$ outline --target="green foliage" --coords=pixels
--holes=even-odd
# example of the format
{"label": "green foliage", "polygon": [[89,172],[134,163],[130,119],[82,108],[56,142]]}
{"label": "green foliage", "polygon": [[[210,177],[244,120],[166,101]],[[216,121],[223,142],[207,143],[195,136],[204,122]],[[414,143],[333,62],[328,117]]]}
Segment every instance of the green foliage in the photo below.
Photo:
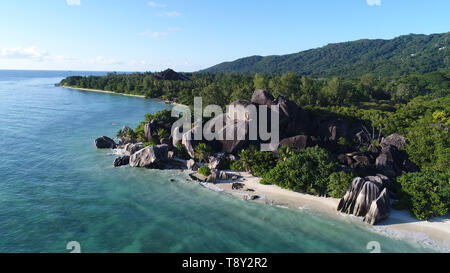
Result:
{"label": "green foliage", "polygon": [[136,127],[135,132],[137,139],[139,139],[143,141],[146,140],[144,128],[145,128],[145,124],[147,123],[144,122],[140,122],[138,126]]}
{"label": "green foliage", "polygon": [[450,113],[450,94],[444,97],[440,97],[436,98],[432,96],[421,96],[416,98],[412,100],[407,104],[401,107],[396,111],[388,116],[385,121],[386,126],[385,133],[386,135],[396,133],[403,135],[407,134],[410,127],[415,125],[418,121],[422,120],[430,124],[435,122],[433,119],[433,114],[437,111],[441,111],[445,113]]}
{"label": "green foliage", "polygon": [[234,171],[238,172],[245,171],[244,167],[243,169],[242,166],[241,161],[237,160],[233,161],[232,161],[230,165],[231,170]]}
{"label": "green foliage", "polygon": [[408,208],[412,215],[421,220],[427,220],[434,216],[442,216],[447,214],[450,206],[450,173],[431,172],[406,173],[397,179],[401,186],[402,192],[399,202],[395,207]]}
{"label": "green foliage", "polygon": [[278,161],[277,165],[266,174],[263,179],[263,183],[275,184],[281,187],[297,191],[310,192],[315,192],[323,196],[327,191],[327,186],[329,177],[336,168],[336,164],[327,151],[317,146],[314,146],[301,151],[283,161],[283,160]]}
{"label": "green foliage", "polygon": [[137,134],[130,128],[129,130],[124,132],[122,129],[118,131],[117,136],[117,137],[126,139],[127,141],[132,142],[136,142],[137,140]]}
{"label": "green foliage", "polygon": [[198,173],[207,177],[211,174],[211,171],[208,166],[201,166],[198,171]]}
{"label": "green foliage", "polygon": [[156,135],[160,140],[167,139],[170,137],[170,133],[165,129],[163,128],[161,128],[157,130]]}
{"label": "green foliage", "polygon": [[411,160],[423,170],[439,170],[444,171],[450,169],[450,135],[449,131],[435,125],[426,124],[421,122],[410,128],[407,135],[408,142],[406,146],[406,150]]}
{"label": "green foliage", "polygon": [[351,141],[347,139],[348,138],[340,137],[337,142],[338,145],[344,148],[348,148],[353,146],[353,145],[352,141]]}
{"label": "green foliage", "polygon": [[210,147],[205,143],[201,143],[194,147],[194,158],[199,162],[206,162],[208,161],[208,157],[211,155],[212,151],[211,147]]}
{"label": "green foliage", "polygon": [[279,161],[285,161],[290,157],[294,155],[295,155],[296,152],[289,147],[287,146],[281,146],[278,150],[278,156],[277,156]]}
{"label": "green foliage", "polygon": [[228,159],[225,159],[221,161],[217,168],[221,170],[227,170],[231,169],[231,165],[233,161],[232,161]]}
{"label": "green foliage", "polygon": [[394,113],[390,114],[383,122],[385,125],[384,135],[398,133],[407,137],[408,141],[406,149],[410,159],[423,170],[434,170],[445,171],[449,169],[450,165],[450,137],[448,127],[446,127],[447,117],[450,112],[450,95],[436,98],[433,96],[418,97],[401,107]]}
{"label": "green foliage", "polygon": [[[250,73],[279,74],[291,71],[303,75],[309,75],[315,77],[330,77],[334,76],[359,77],[372,72],[372,77],[367,79],[368,83],[376,77],[381,76],[400,75],[431,72],[449,68],[450,56],[448,47],[438,51],[437,45],[447,45],[450,38],[450,32],[440,34],[424,35],[411,34],[398,37],[391,40],[369,40],[365,39],[349,42],[330,44],[320,48],[303,51],[298,53],[279,56],[269,56],[265,57],[257,56],[242,58],[232,62],[227,62],[216,65],[202,71],[209,73]],[[407,95],[414,91],[407,88],[398,92]],[[437,81],[441,78],[435,75],[431,80]],[[369,88],[366,92],[376,92],[376,89]]]}
{"label": "green foliage", "polygon": [[175,117],[171,117],[171,110],[165,109],[152,114],[153,113],[147,113],[145,116],[145,120],[147,123],[152,121],[153,120],[163,121],[168,123],[172,123],[176,121],[178,119]]}
{"label": "green foliage", "polygon": [[339,172],[335,172],[330,175],[327,190],[328,195],[335,198],[342,198],[345,194],[349,187],[351,183],[356,176],[354,173],[341,171]]}
{"label": "green foliage", "polygon": [[174,148],[174,152],[176,157],[186,160],[189,160],[190,158],[189,154],[186,151],[183,146],[179,141]]}
{"label": "green foliage", "polygon": [[154,139],[151,139],[151,140],[147,142],[143,142],[143,146],[144,148],[150,146],[155,146],[161,144]]}
{"label": "green foliage", "polygon": [[[443,96],[450,92],[450,74],[444,71],[440,72],[433,72],[425,74],[416,74],[380,77],[376,77],[373,73],[362,74],[358,79],[352,73],[351,77],[339,78],[340,74],[329,75],[330,78],[305,76],[290,72],[269,75],[259,74],[222,74],[196,73],[188,74],[192,81],[177,81],[161,80],[149,72],[143,73],[123,74],[111,73],[106,76],[69,77],[61,81],[61,85],[105,90],[120,93],[143,95],[150,98],[161,98],[192,106],[194,96],[202,96],[204,105],[214,104],[224,107],[234,101],[240,99],[250,100],[254,90],[263,88],[276,97],[282,96],[295,102],[303,107],[307,106],[320,107],[343,106],[347,107],[352,105],[364,110],[368,106],[383,111],[393,111],[392,102],[404,103],[418,96],[428,94]],[[170,122],[176,121],[171,116],[170,110],[165,110],[159,113],[148,115],[145,121],[149,122],[154,119]]]}
{"label": "green foliage", "polygon": [[272,153],[258,150],[254,145],[245,150],[242,150],[239,154],[239,159],[233,163],[234,168],[250,172],[251,173],[256,176],[262,177],[272,168],[276,165],[276,158]]}
{"label": "green foliage", "polygon": [[443,124],[445,127],[449,128],[450,126],[450,112],[442,111],[435,111],[432,116],[434,121],[434,122]]}

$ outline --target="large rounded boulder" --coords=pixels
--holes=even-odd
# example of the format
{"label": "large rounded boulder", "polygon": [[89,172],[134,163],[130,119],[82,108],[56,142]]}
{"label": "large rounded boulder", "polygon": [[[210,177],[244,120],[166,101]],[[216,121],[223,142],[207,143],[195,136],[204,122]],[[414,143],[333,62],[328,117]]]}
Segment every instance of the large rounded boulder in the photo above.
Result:
{"label": "large rounded boulder", "polygon": [[363,178],[359,177],[354,179],[344,197],[340,201],[337,210],[341,212],[358,216],[363,216],[365,222],[374,225],[387,218],[390,212],[390,191],[393,183],[384,175],[377,175],[375,176],[370,176]]}
{"label": "large rounded boulder", "polygon": [[299,135],[297,136],[286,138],[284,139],[280,142],[279,147],[286,146],[292,149],[301,150],[308,148],[306,147],[311,147],[319,144],[319,142],[315,139],[309,136],[303,135]]}
{"label": "large rounded boulder", "polygon": [[405,137],[398,134],[392,134],[385,138],[382,138],[380,145],[383,147],[386,147],[393,146],[399,150],[403,150],[407,142],[407,140]]}
{"label": "large rounded boulder", "polygon": [[274,97],[266,91],[264,90],[256,90],[253,94],[251,100],[251,102],[259,105],[264,105],[271,106],[274,100]]}
{"label": "large rounded boulder", "polygon": [[102,137],[97,138],[94,143],[95,143],[95,146],[100,149],[113,149],[117,148],[117,145],[114,140],[106,136],[102,136]]}
{"label": "large rounded boulder", "polygon": [[163,168],[164,164],[168,159],[168,145],[158,145],[156,146],[149,146],[133,154],[130,158],[129,163],[131,167],[136,167],[157,168]]}

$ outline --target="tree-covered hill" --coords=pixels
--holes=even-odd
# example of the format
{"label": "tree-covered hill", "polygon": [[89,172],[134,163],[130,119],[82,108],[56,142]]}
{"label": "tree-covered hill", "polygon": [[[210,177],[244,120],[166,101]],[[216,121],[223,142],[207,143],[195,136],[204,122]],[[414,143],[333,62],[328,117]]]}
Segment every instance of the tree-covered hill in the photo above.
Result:
{"label": "tree-covered hill", "polygon": [[424,35],[411,34],[402,36],[389,40],[370,40],[366,39],[348,42],[330,44],[320,48],[308,50],[293,54],[274,56],[253,56],[239,59],[235,61],[222,63],[199,72],[224,73],[234,72],[241,73],[253,73],[278,74],[288,72],[319,77],[337,76],[342,77],[357,77],[369,73],[379,76],[395,76],[416,73],[426,73],[450,68],[450,32],[440,34]]}

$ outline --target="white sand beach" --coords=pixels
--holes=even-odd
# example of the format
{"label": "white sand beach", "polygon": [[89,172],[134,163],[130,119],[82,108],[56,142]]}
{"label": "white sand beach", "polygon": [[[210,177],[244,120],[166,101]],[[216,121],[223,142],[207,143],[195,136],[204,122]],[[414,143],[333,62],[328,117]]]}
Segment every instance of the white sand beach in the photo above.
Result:
{"label": "white sand beach", "polygon": [[[319,197],[307,194],[286,190],[274,185],[264,185],[259,183],[260,179],[246,172],[234,172],[228,171],[227,173],[242,177],[237,180],[220,181],[213,185],[211,184],[207,187],[217,191],[222,191],[242,199],[250,201],[252,196],[259,196],[252,202],[255,202],[292,209],[306,209],[327,214],[334,217],[343,217],[342,214],[336,211],[340,199],[332,198]],[[390,217],[386,220],[375,226],[373,226],[373,230],[400,237],[408,237],[417,241],[435,241],[433,242],[428,242],[429,245],[437,243],[442,251],[450,251],[450,217],[440,217],[434,218],[429,221],[421,221],[414,218],[406,211],[400,211],[392,209]],[[240,182],[245,186],[239,190],[232,190],[232,182]],[[354,221],[362,222],[362,217],[350,217]]]}
{"label": "white sand beach", "polygon": [[[79,90],[80,91],[93,92],[102,93],[119,95],[135,97],[143,98],[147,98],[143,95],[138,95],[130,94],[120,93],[109,91],[95,89],[81,88],[71,87],[65,86],[61,86],[61,87],[69,89]],[[162,101],[168,104],[175,106],[187,107],[189,107],[183,104],[182,104],[167,100],[156,98],[153,99],[155,100]]]}
{"label": "white sand beach", "polygon": [[142,95],[137,95],[121,93],[118,93],[110,91],[101,90],[95,89],[81,88],[69,87],[65,86],[61,86],[61,87],[69,89],[80,90],[78,91],[94,92],[101,93],[114,94],[119,95],[128,96],[144,98],[146,97]]}

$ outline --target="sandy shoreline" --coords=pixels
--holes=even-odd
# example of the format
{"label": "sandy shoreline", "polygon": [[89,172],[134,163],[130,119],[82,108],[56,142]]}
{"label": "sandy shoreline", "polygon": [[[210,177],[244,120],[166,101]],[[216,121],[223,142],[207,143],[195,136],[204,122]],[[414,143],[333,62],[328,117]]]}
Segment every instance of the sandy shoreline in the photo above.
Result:
{"label": "sandy shoreline", "polygon": [[[330,216],[342,219],[343,215],[336,211],[340,199],[320,197],[287,190],[274,185],[264,185],[259,183],[260,179],[245,172],[234,172],[228,171],[228,173],[238,175],[243,177],[235,181],[230,180],[224,181],[220,181],[215,184],[202,183],[204,186],[216,191],[221,191],[245,200],[249,200],[255,195],[261,197],[251,202],[256,202],[264,204],[293,209],[305,209],[326,214]],[[446,217],[442,217],[434,218],[429,221],[420,221],[410,216],[407,211],[403,211],[391,210],[391,214],[388,219],[375,226],[367,226],[375,231],[381,231],[388,234],[395,234],[396,237],[405,237],[422,242],[426,245],[438,247],[441,251],[450,252],[450,218]],[[240,190],[232,190],[232,182],[239,182],[244,184],[244,188]],[[362,217],[351,217],[352,221],[356,221],[362,223]],[[254,191],[248,191],[250,189]]]}
{"label": "sandy shoreline", "polygon": [[[146,97],[142,95],[138,95],[121,93],[114,92],[110,91],[94,89],[84,88],[80,88],[64,86],[61,85],[60,87],[82,91],[91,92],[102,93],[119,95],[126,96],[142,98],[146,98]],[[185,106],[185,105],[174,102],[167,100],[157,98],[153,98],[154,100],[158,100],[170,105],[177,106]]]}

